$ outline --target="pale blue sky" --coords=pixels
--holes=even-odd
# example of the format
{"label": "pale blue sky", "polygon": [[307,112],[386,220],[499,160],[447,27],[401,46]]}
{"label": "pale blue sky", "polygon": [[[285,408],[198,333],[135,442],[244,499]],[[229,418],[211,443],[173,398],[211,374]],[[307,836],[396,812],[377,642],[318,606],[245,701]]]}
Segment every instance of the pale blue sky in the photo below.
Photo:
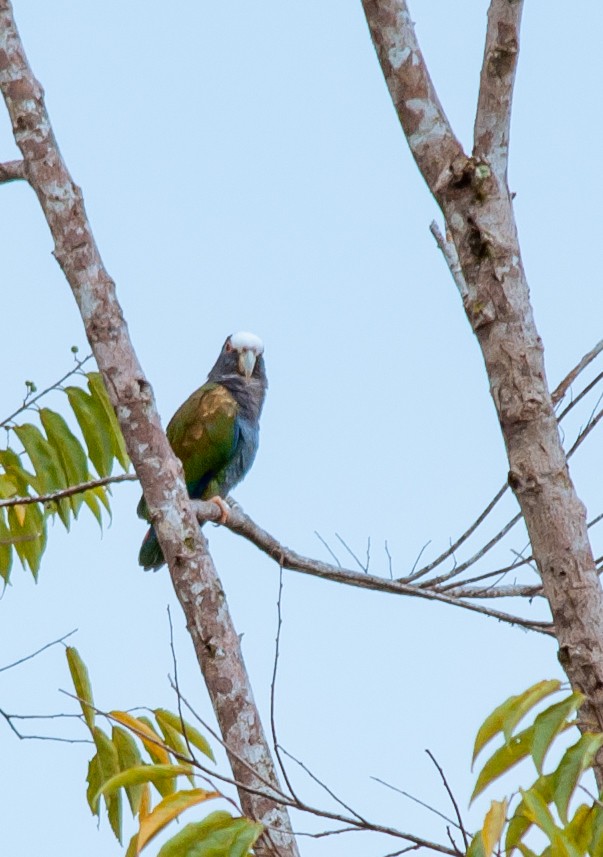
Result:
{"label": "pale blue sky", "polygon": [[[97,243],[117,287],[134,343],[165,420],[204,379],[226,335],[243,327],[264,337],[270,386],[256,465],[236,495],[256,520],[298,551],[327,559],[314,530],[335,545],[337,531],[361,554],[372,537],[372,571],[387,574],[386,538],[398,575],[407,571],[428,539],[434,555],[470,523],[506,478],[506,462],[480,356],[455,289],[427,227],[437,212],[402,138],[359,5],[337,0],[250,3],[54,2],[15,0],[15,11],[30,61],[44,88],[61,151],[83,192]],[[552,642],[459,610],[336,586],[289,573],[285,578],[283,640],[277,711],[281,743],[368,818],[440,840],[446,836],[439,819],[368,779],[376,775],[450,813],[436,773],[423,752],[429,746],[444,767],[463,808],[471,790],[470,751],[477,725],[500,700],[541,678],[560,674]],[[566,9],[541,1],[527,4],[513,123],[511,173],[522,247],[552,385],[602,336],[599,265],[601,36],[603,8],[589,0],[568,20]],[[88,664],[100,707],[175,706],[166,676],[171,670],[166,604],[172,604],[183,692],[208,717],[209,706],[166,572],[143,575],[135,560],[144,529],[134,514],[139,491],[131,485],[114,489],[114,520],[101,539],[95,524],[83,517],[68,537],[55,525],[37,586],[18,568],[0,604],[2,663],[7,663],[77,626],[76,643]],[[86,351],[82,327],[68,287],[51,255],[52,243],[34,195],[25,185],[0,187],[3,299],[0,362],[4,366],[2,414],[13,410],[29,377],[41,387],[65,372],[73,342]],[[5,776],[0,783],[3,852],[30,855],[109,857],[122,853],[103,821],[98,832],[83,798],[88,749],[17,740],[0,724]],[[488,3],[424,0],[411,5],[418,34],[445,109],[457,133],[469,146]],[[259,705],[267,712],[276,622],[277,568],[230,532],[207,529],[243,645]],[[70,685],[59,650],[0,677],[0,708],[21,713],[65,711],[70,705],[56,690]],[[395,846],[359,835],[345,839],[302,840],[303,857],[381,855]],[[598,438],[577,457],[572,472],[591,513],[601,511]],[[0,112],[0,158],[16,157],[4,110]],[[296,773],[295,782],[309,801],[331,806],[316,787]],[[311,821],[295,819],[296,829],[311,829]]]}

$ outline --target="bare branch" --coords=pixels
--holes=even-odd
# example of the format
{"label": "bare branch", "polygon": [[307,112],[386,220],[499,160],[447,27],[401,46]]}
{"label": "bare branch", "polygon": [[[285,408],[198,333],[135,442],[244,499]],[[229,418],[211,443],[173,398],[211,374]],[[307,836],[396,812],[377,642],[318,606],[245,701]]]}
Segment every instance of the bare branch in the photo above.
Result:
{"label": "bare branch", "polygon": [[451,274],[456,285],[463,300],[468,299],[468,290],[464,275],[462,271],[457,251],[452,241],[444,237],[435,219],[430,225],[430,230],[437,244],[445,259]]}
{"label": "bare branch", "polygon": [[[280,544],[277,540],[251,520],[237,503],[232,506],[224,526],[246,539],[272,558],[283,568],[336,582],[361,588],[420,598],[453,605],[515,625],[549,635],[553,633],[550,623],[527,619],[502,612],[484,606],[454,598],[435,590],[333,566],[323,562],[302,556]],[[220,507],[211,502],[193,501],[200,521],[210,520],[219,523],[223,515]]]}
{"label": "bare branch", "polygon": [[488,23],[474,132],[474,154],[477,159],[487,161],[502,183],[506,181],[513,90],[519,47],[519,37],[523,0],[491,0],[488,15]]}
{"label": "bare branch", "polygon": [[[13,733],[21,740],[33,740],[48,741],[72,744],[79,744],[84,743],[89,744],[94,743],[89,739],[75,739],[58,736],[41,735],[33,734],[22,734],[13,723],[13,719],[25,719],[24,717],[20,717],[6,713],[4,710],[0,709],[0,715],[5,721]],[[53,719],[57,716],[50,716],[46,718],[43,715],[34,719]]]}
{"label": "bare branch", "polygon": [[[559,384],[552,394],[552,399],[555,404],[564,398],[568,390],[578,376],[603,350],[603,340],[600,340],[579,362]],[[593,385],[592,383],[586,387],[585,392],[589,391]],[[598,382],[602,376],[598,376],[594,383]]]}
{"label": "bare branch", "polygon": [[25,169],[25,162],[22,160],[15,160],[7,162],[0,163],[0,184],[8,183],[17,180],[26,180]]}
{"label": "bare branch", "polygon": [[23,496],[0,500],[0,508],[5,507],[27,505],[39,503],[43,504],[57,501],[61,499],[76,495],[95,488],[117,483],[129,481],[138,481],[138,476],[134,473],[126,473],[92,480],[82,483],[44,495]]}

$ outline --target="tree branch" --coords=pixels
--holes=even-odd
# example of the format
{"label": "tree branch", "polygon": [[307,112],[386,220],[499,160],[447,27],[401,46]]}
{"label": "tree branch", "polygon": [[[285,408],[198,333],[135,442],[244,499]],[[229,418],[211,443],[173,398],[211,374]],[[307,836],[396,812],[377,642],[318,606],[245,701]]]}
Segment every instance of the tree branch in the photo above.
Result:
{"label": "tree branch", "polygon": [[[585,510],[572,483],[546,379],[542,343],[534,321],[506,175],[509,116],[518,42],[520,2],[491,1],[485,67],[476,125],[476,155],[466,160],[447,123],[423,62],[404,0],[364,0],[363,4],[379,60],[407,140],[428,187],[440,205],[469,290],[463,306],[481,348],[509,462],[509,482],[521,508],[546,596],[550,604],[559,646],[559,658],[574,688],[587,696],[582,719],[603,725],[603,594],[588,537]],[[603,752],[596,771],[600,787],[603,783]],[[497,44],[501,47],[502,66],[498,71],[494,51]],[[506,5],[511,29],[497,26],[507,23],[502,7]],[[493,158],[492,165],[481,158],[484,152]],[[427,130],[440,127],[439,135]]]}
{"label": "tree branch", "polygon": [[414,157],[431,190],[437,198],[440,189],[448,184],[451,174],[461,175],[467,158],[448,121],[431,80],[418,44],[406,0],[361,0],[371,35],[393,103]]}
{"label": "tree branch", "polygon": [[[388,593],[411,596],[452,605],[495,618],[508,623],[549,635],[553,633],[550,623],[527,619],[509,614],[449,596],[436,590],[364,573],[357,572],[303,556],[284,546],[247,516],[239,505],[235,504],[230,510],[224,526],[249,541],[273,559],[281,568],[360,588]],[[193,501],[200,521],[221,522],[222,510],[215,503],[203,501]]]}
{"label": "tree branch", "polygon": [[82,493],[88,490],[113,484],[128,481],[138,481],[138,476],[133,473],[125,473],[91,480],[87,482],[71,486],[45,495],[21,496],[17,496],[2,500],[0,500],[0,508],[14,506],[30,505],[38,503],[43,504],[53,502]]}
{"label": "tree branch", "polygon": [[488,23],[474,131],[474,156],[479,160],[486,161],[501,181],[506,182],[513,89],[519,49],[519,37],[523,0],[491,0],[488,15]]}
{"label": "tree branch", "polygon": [[0,184],[8,183],[17,180],[26,180],[25,167],[25,162],[22,160],[15,160],[7,162],[0,163]]}
{"label": "tree branch", "polygon": [[[135,354],[114,285],[105,268],[87,220],[81,191],[74,183],[61,156],[45,105],[42,89],[30,69],[16,26],[10,0],[0,0],[0,86],[12,123],[15,139],[26,165],[27,176],[43,210],[55,244],[54,254],[70,284],[84,322],[86,333],[122,429],[128,453],[138,475],[177,594],[184,611],[198,659],[225,739],[241,756],[251,759],[255,770],[271,781],[278,782],[244,665],[238,637],[232,623],[222,587],[190,503],[180,463],[174,455],[162,429],[150,385]],[[269,799],[254,797],[245,791],[240,797],[246,815],[283,831],[281,835],[272,834],[281,855],[298,856],[286,810]],[[254,781],[249,771],[231,758],[235,778],[247,783]],[[261,841],[255,848],[259,854],[269,853]]]}

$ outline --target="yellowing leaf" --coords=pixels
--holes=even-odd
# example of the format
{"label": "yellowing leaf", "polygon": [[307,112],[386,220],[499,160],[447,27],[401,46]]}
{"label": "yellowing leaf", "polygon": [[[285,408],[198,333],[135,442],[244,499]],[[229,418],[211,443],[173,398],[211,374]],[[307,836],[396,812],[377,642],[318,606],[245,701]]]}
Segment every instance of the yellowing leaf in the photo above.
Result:
{"label": "yellowing leaf", "polygon": [[486,815],[482,829],[482,838],[485,857],[491,857],[495,847],[501,836],[506,819],[507,805],[507,800],[501,801],[492,801],[491,806]]}
{"label": "yellowing leaf", "polygon": [[109,713],[111,717],[124,725],[140,738],[147,750],[152,754],[152,758],[158,758],[160,764],[170,764],[170,759],[169,754],[163,745],[163,740],[148,724],[126,712],[113,710]]}
{"label": "yellowing leaf", "polygon": [[26,511],[27,507],[24,505],[20,504],[13,507],[15,516],[20,526],[23,527],[25,520]]}
{"label": "yellowing leaf", "polygon": [[142,798],[140,804],[138,816],[140,821],[147,817],[151,810],[151,791],[148,783],[142,786]]}
{"label": "yellowing leaf", "polygon": [[145,819],[141,821],[137,845],[138,853],[162,830],[185,810],[202,802],[222,796],[218,792],[201,789],[193,789],[186,791],[180,791],[170,795],[163,799]]}

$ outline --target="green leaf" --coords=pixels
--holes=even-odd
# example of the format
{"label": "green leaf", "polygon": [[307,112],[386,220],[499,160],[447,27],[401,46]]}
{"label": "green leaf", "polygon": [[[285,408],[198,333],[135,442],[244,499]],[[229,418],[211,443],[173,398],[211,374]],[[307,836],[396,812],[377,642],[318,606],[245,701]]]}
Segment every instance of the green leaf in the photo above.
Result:
{"label": "green leaf", "polygon": [[[112,739],[118,753],[119,767],[122,772],[142,765],[142,759],[135,740],[129,732],[118,726],[113,726],[112,731]],[[143,788],[139,785],[126,786],[126,792],[133,816],[138,813],[143,793]]]}
{"label": "green leaf", "polygon": [[114,793],[120,788],[140,785],[146,783],[151,783],[156,786],[160,783],[167,780],[175,781],[179,775],[188,775],[191,770],[190,766],[180,765],[143,765],[116,773],[104,781],[97,796],[103,795],[108,796]]}
{"label": "green leaf", "polygon": [[[86,454],[80,442],[71,431],[63,417],[54,411],[43,407],[40,411],[40,420],[45,430],[48,441],[54,449],[60,461],[63,470],[66,476],[67,484],[73,486],[86,482],[91,478],[88,469],[88,463]],[[72,509],[76,515],[83,502],[83,496],[79,494],[68,499]]]}
{"label": "green leaf", "polygon": [[98,400],[79,387],[71,386],[64,389],[74,412],[86,444],[89,457],[98,475],[102,477],[110,475],[113,462],[113,453],[109,434],[105,428],[105,415],[102,407]]}
{"label": "green leaf", "polygon": [[[526,806],[522,798],[516,808],[514,813],[509,822],[505,840],[505,850],[510,853],[513,847],[519,847],[519,842],[532,825],[532,821],[523,813]],[[553,796],[553,789],[552,774],[540,776],[528,791],[537,793],[544,801],[547,805],[552,802]]]}
{"label": "green leaf", "polygon": [[4,450],[0,450],[0,463],[4,469],[7,475],[9,475],[14,482],[17,488],[17,494],[20,496],[25,496],[29,494],[29,486],[35,482],[35,477],[23,468],[20,456],[15,453],[10,447]]}
{"label": "green leaf", "polygon": [[138,838],[138,852],[142,851],[145,846],[174,819],[187,809],[214,798],[221,797],[220,792],[208,791],[201,789],[193,789],[185,791],[179,791],[163,799],[141,823]]}
{"label": "green leaf", "polygon": [[67,661],[76,693],[79,700],[86,723],[90,730],[94,729],[95,721],[94,703],[88,671],[76,648],[67,646],[66,651]]}
{"label": "green leaf", "polygon": [[[96,746],[103,784],[105,784],[116,776],[119,771],[119,761],[116,747],[111,740],[102,730],[95,726],[92,730],[92,736]],[[109,793],[104,795],[109,821],[114,834],[120,843],[122,842],[122,803],[120,794]],[[93,803],[98,800],[99,793],[93,797]]]}
{"label": "green leaf", "polygon": [[[88,507],[94,516],[102,530],[102,516],[99,505],[98,499],[95,493],[97,489],[93,489],[83,493],[82,497],[83,501]],[[103,494],[104,497],[104,492],[102,488],[98,488]]]}
{"label": "green leaf", "polygon": [[556,857],[583,857],[567,838],[562,830],[558,828],[546,803],[536,792],[520,790],[525,806],[525,811],[532,823],[538,826],[548,837]]}
{"label": "green leaf", "polygon": [[88,767],[87,781],[88,785],[86,793],[87,801],[93,814],[99,817],[99,800],[97,796],[102,780],[102,774],[98,754],[95,754],[90,761]]}
{"label": "green leaf", "polygon": [[[191,753],[182,737],[177,731],[167,724],[160,721],[155,712],[155,715],[166,745],[175,754],[180,757],[187,759],[191,758]],[[195,782],[194,776],[191,772],[189,780],[193,786]],[[178,760],[182,762],[182,758]]]}
{"label": "green leaf", "polygon": [[[20,440],[30,460],[35,472],[35,487],[39,494],[47,494],[68,487],[69,481],[56,451],[34,424],[24,424],[20,426],[15,426],[13,430]],[[59,500],[54,505],[65,527],[69,530],[69,521],[70,503],[65,500]]]}
{"label": "green leaf", "polygon": [[583,803],[577,809],[572,819],[566,827],[565,832],[572,844],[576,846],[581,854],[586,853],[592,839],[593,831],[593,826],[596,816],[597,807],[589,806]]}
{"label": "green leaf", "polygon": [[466,857],[486,857],[482,836],[482,832],[478,831],[472,839],[466,854]]}
{"label": "green leaf", "polygon": [[25,506],[13,506],[8,508],[7,519],[11,542],[24,568],[29,567],[35,579],[37,579],[42,554],[46,545],[46,527],[44,517],[37,503]]}
{"label": "green leaf", "polygon": [[[539,857],[536,853],[529,848],[523,844],[519,844],[518,847],[523,857]],[[541,857],[545,857],[546,852],[539,856]]]}
{"label": "green leaf", "polygon": [[592,767],[596,754],[603,744],[603,734],[584,733],[575,744],[567,750],[553,775],[554,801],[562,821],[566,825],[569,802],[577,786],[582,773]]}
{"label": "green leaf", "polygon": [[247,857],[251,848],[263,831],[263,825],[244,818],[233,818],[228,812],[214,812],[201,822],[188,825],[161,848],[158,857]]}
{"label": "green leaf", "polygon": [[533,737],[534,727],[532,726],[512,738],[509,743],[502,746],[486,762],[479,775],[471,798],[471,802],[492,782],[504,774],[531,752]]}
{"label": "green leaf", "polygon": [[590,853],[593,855],[603,854],[603,810],[598,804],[595,807],[596,812],[592,824],[592,839],[590,845]]}
{"label": "green leaf", "polygon": [[18,493],[15,479],[9,475],[5,474],[0,474],[0,499],[7,499],[16,496]]}
{"label": "green leaf", "polygon": [[167,710],[159,708],[154,710],[155,716],[159,725],[162,729],[166,726],[179,733],[189,743],[215,762],[215,758],[212,749],[208,742],[202,734],[190,724],[179,716]]}
{"label": "green leaf", "polygon": [[125,471],[129,469],[130,464],[123,437],[115,412],[110,401],[100,373],[96,372],[92,372],[87,375],[90,392],[104,412],[106,419],[105,425],[109,435],[113,454]]}
{"label": "green leaf", "polygon": [[581,693],[572,693],[571,695],[543,711],[536,718],[534,722],[534,737],[532,749],[532,756],[538,772],[542,773],[544,759],[555,737],[569,727],[568,718],[575,713],[585,699]]}
{"label": "green leaf", "polygon": [[10,573],[12,566],[12,541],[10,531],[6,522],[6,518],[4,509],[0,507],[0,574],[6,585],[10,578]]}
{"label": "green leaf", "polygon": [[538,683],[521,694],[512,696],[494,710],[484,722],[478,732],[475,742],[472,761],[474,762],[478,755],[486,744],[497,734],[502,731],[507,741],[508,741],[514,729],[527,712],[542,699],[559,689],[562,684],[556,680],[547,680]]}

